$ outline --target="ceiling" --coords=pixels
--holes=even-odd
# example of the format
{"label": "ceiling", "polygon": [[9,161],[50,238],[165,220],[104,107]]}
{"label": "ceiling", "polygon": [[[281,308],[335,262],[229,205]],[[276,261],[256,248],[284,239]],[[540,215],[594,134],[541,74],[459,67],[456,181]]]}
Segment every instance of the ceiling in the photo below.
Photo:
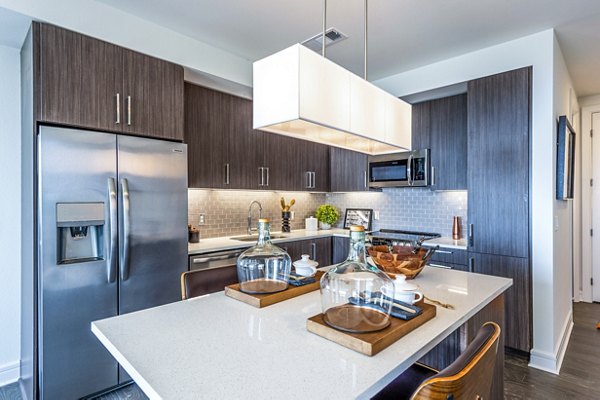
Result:
{"label": "ceiling", "polygon": [[0,7],[0,45],[20,49],[27,34],[31,22],[31,18],[7,9]]}
{"label": "ceiling", "polygon": [[[600,92],[600,74],[595,73],[600,66],[600,0],[372,0],[369,3],[369,79],[374,80],[485,47],[555,27],[579,96]],[[313,36],[322,30],[322,0],[283,1],[279,0],[169,0],[96,0],[215,46],[253,61]],[[335,26],[350,38],[328,49],[328,57],[359,75],[363,75],[363,0],[328,0],[328,27]]]}

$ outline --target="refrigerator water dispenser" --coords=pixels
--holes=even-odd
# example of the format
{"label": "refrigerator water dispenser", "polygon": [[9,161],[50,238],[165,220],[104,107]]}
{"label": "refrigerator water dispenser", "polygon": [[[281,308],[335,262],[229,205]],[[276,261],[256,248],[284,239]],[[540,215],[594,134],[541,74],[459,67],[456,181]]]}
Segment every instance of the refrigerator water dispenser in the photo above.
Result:
{"label": "refrigerator water dispenser", "polygon": [[97,203],[56,203],[56,223],[58,231],[58,249],[57,253],[58,257],[57,264],[63,264],[79,263],[89,261],[104,260],[104,249],[103,242],[105,222],[104,215],[104,203],[99,202]]}

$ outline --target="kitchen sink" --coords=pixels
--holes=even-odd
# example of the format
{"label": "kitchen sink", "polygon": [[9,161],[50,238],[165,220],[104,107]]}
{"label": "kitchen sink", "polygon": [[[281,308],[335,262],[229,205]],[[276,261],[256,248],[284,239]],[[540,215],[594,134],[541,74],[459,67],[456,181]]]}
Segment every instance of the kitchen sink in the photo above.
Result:
{"label": "kitchen sink", "polygon": [[[258,237],[258,235],[246,235],[242,236],[232,237],[229,239],[233,240],[246,242],[257,241]],[[272,239],[278,239],[290,237],[288,235],[278,234],[271,234],[270,237]]]}

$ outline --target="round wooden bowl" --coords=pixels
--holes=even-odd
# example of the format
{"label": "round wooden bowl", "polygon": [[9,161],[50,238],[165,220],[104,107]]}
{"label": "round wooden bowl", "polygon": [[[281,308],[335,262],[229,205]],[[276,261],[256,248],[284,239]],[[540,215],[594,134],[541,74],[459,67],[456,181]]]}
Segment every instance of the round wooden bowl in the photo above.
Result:
{"label": "round wooden bowl", "polygon": [[369,254],[377,267],[389,275],[393,280],[399,274],[405,275],[407,279],[414,279],[423,269],[427,264],[431,256],[435,252],[435,248],[428,248],[421,247],[414,254],[411,246],[395,246],[390,250],[388,246],[373,246],[368,249]]}

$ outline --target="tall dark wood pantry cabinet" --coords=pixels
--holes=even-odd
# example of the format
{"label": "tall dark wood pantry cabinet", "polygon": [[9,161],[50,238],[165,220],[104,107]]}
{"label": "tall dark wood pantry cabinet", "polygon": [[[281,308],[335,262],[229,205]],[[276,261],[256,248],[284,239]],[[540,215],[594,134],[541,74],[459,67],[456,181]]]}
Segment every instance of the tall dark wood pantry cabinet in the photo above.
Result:
{"label": "tall dark wood pantry cabinet", "polygon": [[513,286],[506,294],[506,345],[527,352],[531,349],[532,318],[531,301],[531,271],[529,255],[530,224],[529,219],[529,153],[531,101],[531,68],[524,68],[474,80],[468,83],[468,231],[468,246],[470,271],[507,277],[514,280]]}

